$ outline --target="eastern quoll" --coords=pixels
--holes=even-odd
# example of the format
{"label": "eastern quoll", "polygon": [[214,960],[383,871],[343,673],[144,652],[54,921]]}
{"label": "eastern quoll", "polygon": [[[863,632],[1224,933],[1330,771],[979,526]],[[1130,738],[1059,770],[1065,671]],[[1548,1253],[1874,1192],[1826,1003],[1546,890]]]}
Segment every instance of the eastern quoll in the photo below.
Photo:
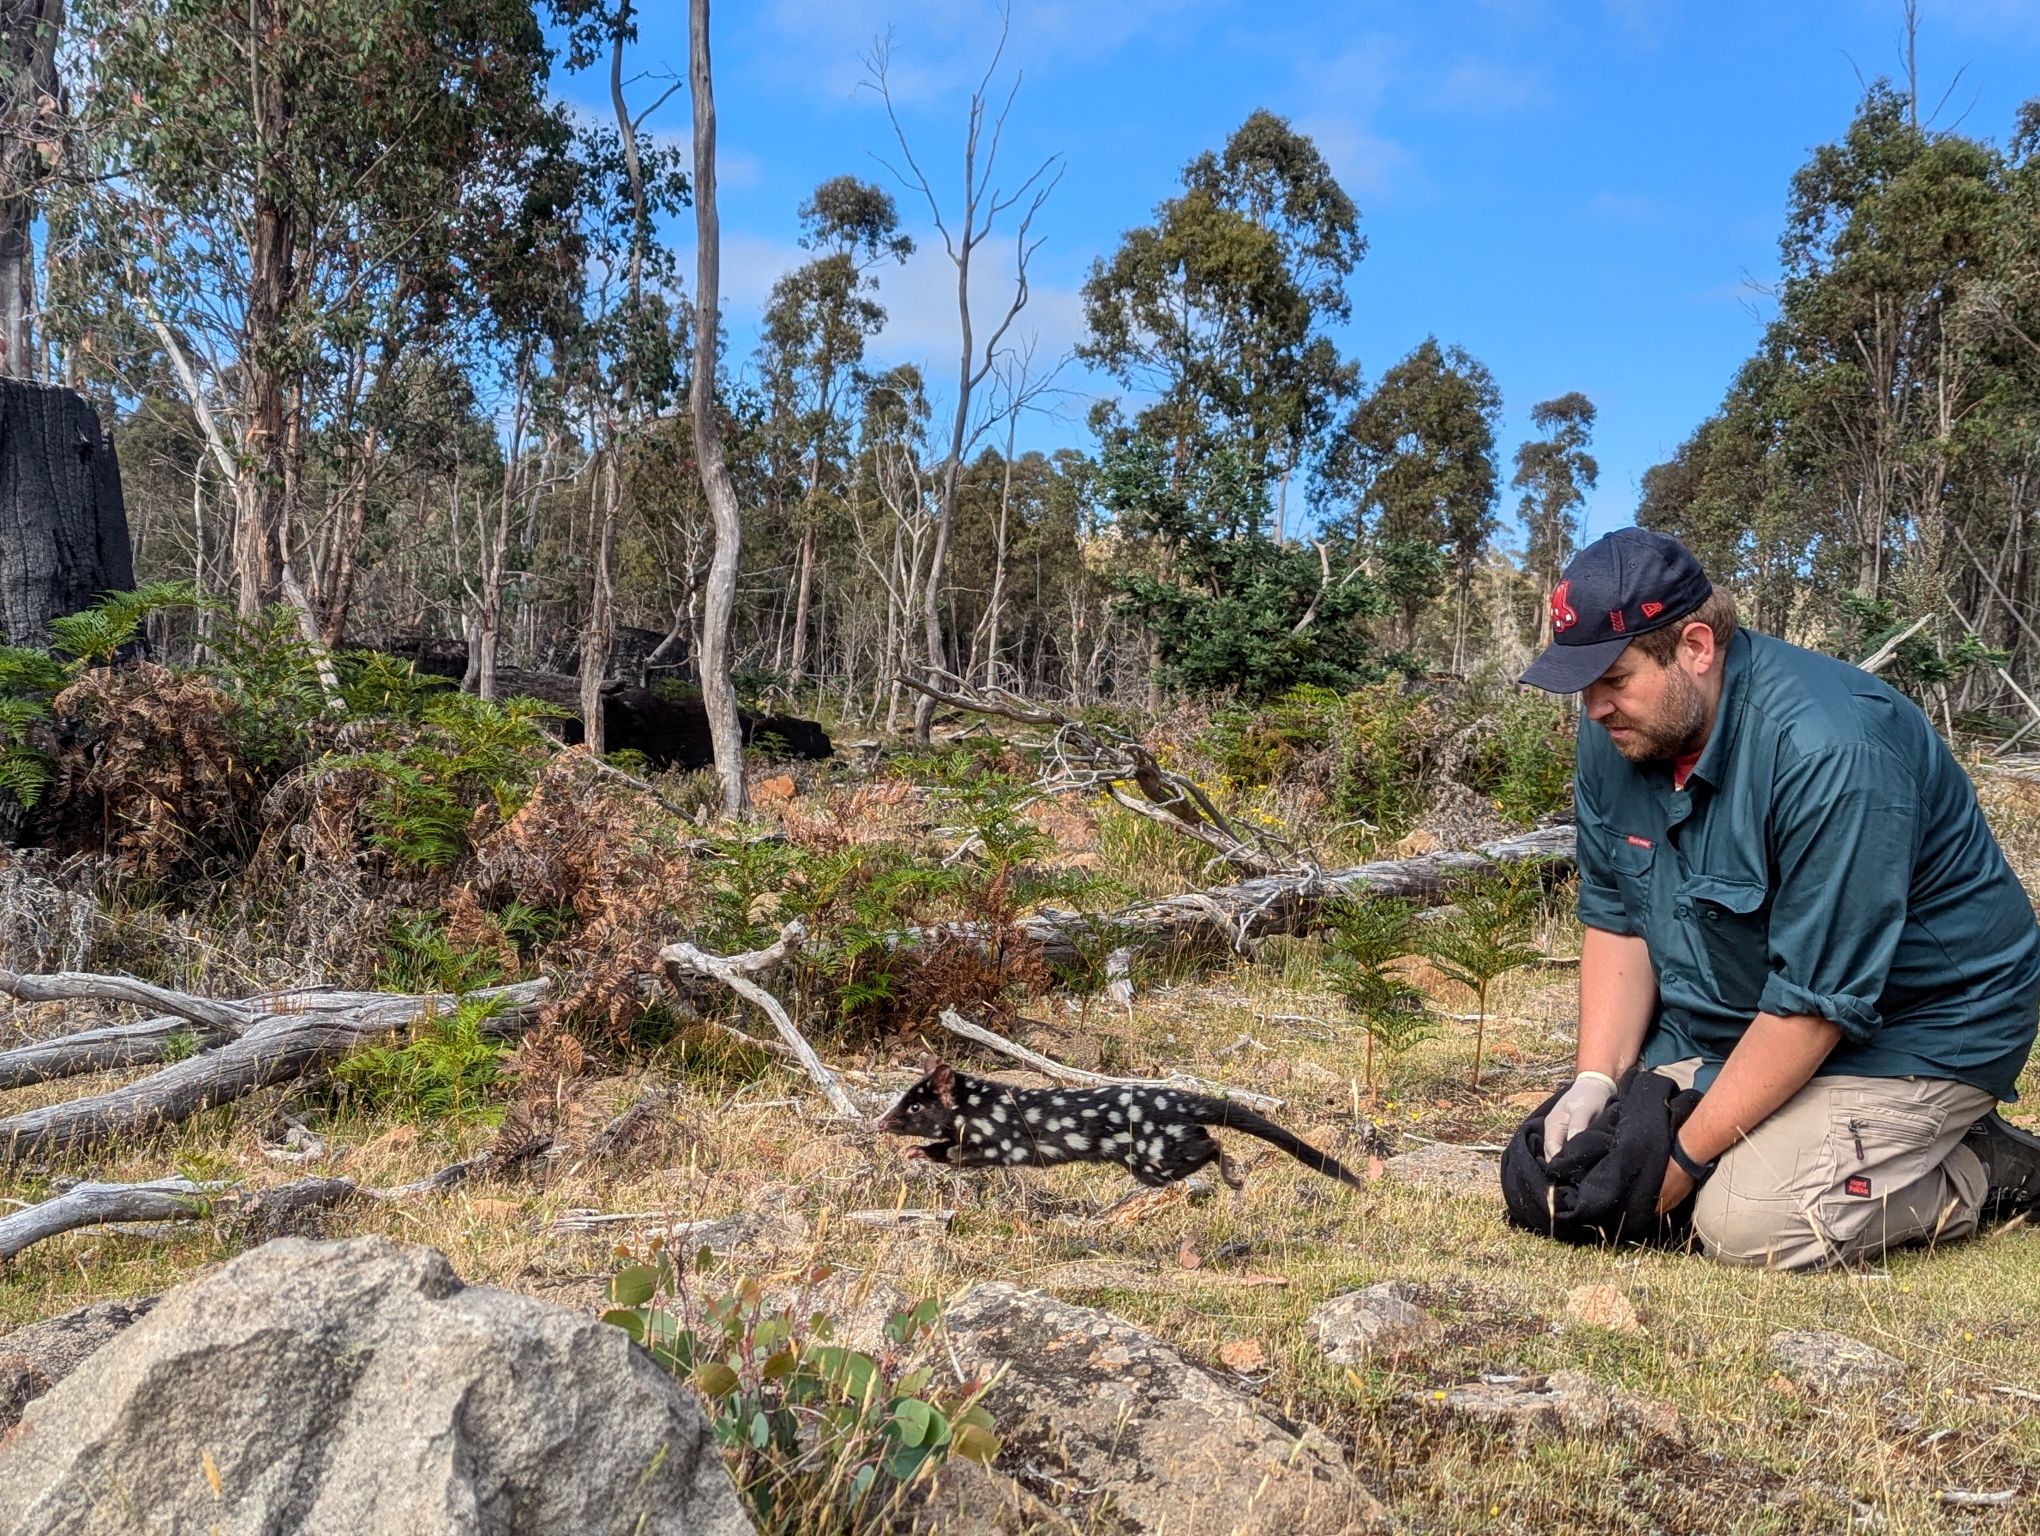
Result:
{"label": "eastern quoll", "polygon": [[1361,1182],[1336,1160],[1263,1117],[1231,1102],[1160,1087],[1116,1087],[1088,1090],[1019,1088],[959,1073],[940,1061],[877,1122],[882,1132],[932,1139],[906,1154],[959,1167],[1050,1166],[1071,1162],[1109,1162],[1124,1165],[1141,1184],[1157,1188],[1185,1178],[1215,1161],[1225,1182],[1237,1191],[1244,1181],[1206,1126],[1237,1130],[1271,1143],[1316,1171],[1358,1188]]}

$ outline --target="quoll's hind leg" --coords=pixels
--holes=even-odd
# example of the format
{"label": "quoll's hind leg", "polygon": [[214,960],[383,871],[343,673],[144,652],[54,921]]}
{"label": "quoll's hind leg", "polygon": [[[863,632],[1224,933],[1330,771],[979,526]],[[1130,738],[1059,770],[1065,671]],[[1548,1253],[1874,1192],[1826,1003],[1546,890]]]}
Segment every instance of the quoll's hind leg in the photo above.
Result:
{"label": "quoll's hind leg", "polygon": [[1243,1203],[1243,1192],[1246,1179],[1246,1170],[1221,1149],[1217,1162],[1220,1177],[1230,1189],[1233,1203],[1235,1207]]}

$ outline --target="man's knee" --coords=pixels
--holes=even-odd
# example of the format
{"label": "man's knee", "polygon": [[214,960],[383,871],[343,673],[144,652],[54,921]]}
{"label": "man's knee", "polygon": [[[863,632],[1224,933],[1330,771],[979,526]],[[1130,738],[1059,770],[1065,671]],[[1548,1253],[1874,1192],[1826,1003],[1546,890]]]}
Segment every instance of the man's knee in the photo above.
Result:
{"label": "man's knee", "polygon": [[1692,1232],[1708,1258],[1730,1265],[1787,1270],[1814,1268],[1834,1260],[1833,1245],[1823,1237],[1799,1200],[1790,1191],[1747,1193],[1732,1184],[1723,1168],[1703,1185],[1695,1201]]}

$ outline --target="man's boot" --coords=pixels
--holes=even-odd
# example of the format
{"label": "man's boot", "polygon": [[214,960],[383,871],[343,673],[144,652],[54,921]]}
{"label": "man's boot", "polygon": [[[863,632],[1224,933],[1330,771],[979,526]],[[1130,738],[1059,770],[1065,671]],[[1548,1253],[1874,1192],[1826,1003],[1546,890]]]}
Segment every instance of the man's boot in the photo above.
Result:
{"label": "man's boot", "polygon": [[1980,1158],[1986,1174],[1986,1193],[1980,1215],[1983,1222],[2003,1221],[2035,1210],[2040,1204],[2040,1139],[2007,1123],[1995,1110],[1981,1118],[1966,1135],[1964,1144]]}

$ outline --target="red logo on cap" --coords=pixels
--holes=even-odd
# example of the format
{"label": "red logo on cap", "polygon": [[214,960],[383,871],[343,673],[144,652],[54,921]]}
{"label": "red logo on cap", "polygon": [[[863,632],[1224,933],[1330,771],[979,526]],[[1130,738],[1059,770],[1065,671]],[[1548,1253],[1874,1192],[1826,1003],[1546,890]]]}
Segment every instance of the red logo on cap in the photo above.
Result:
{"label": "red logo on cap", "polygon": [[1626,624],[1623,613],[1620,609],[1609,610],[1609,619],[1611,627],[1618,634],[1626,633]]}
{"label": "red logo on cap", "polygon": [[1569,581],[1562,581],[1552,595],[1550,605],[1551,616],[1554,633],[1562,633],[1577,624],[1578,618],[1569,601]]}
{"label": "red logo on cap", "polygon": [[1652,619],[1662,612],[1664,606],[1661,602],[1651,601],[1645,601],[1640,604],[1640,609],[1645,619]]}

